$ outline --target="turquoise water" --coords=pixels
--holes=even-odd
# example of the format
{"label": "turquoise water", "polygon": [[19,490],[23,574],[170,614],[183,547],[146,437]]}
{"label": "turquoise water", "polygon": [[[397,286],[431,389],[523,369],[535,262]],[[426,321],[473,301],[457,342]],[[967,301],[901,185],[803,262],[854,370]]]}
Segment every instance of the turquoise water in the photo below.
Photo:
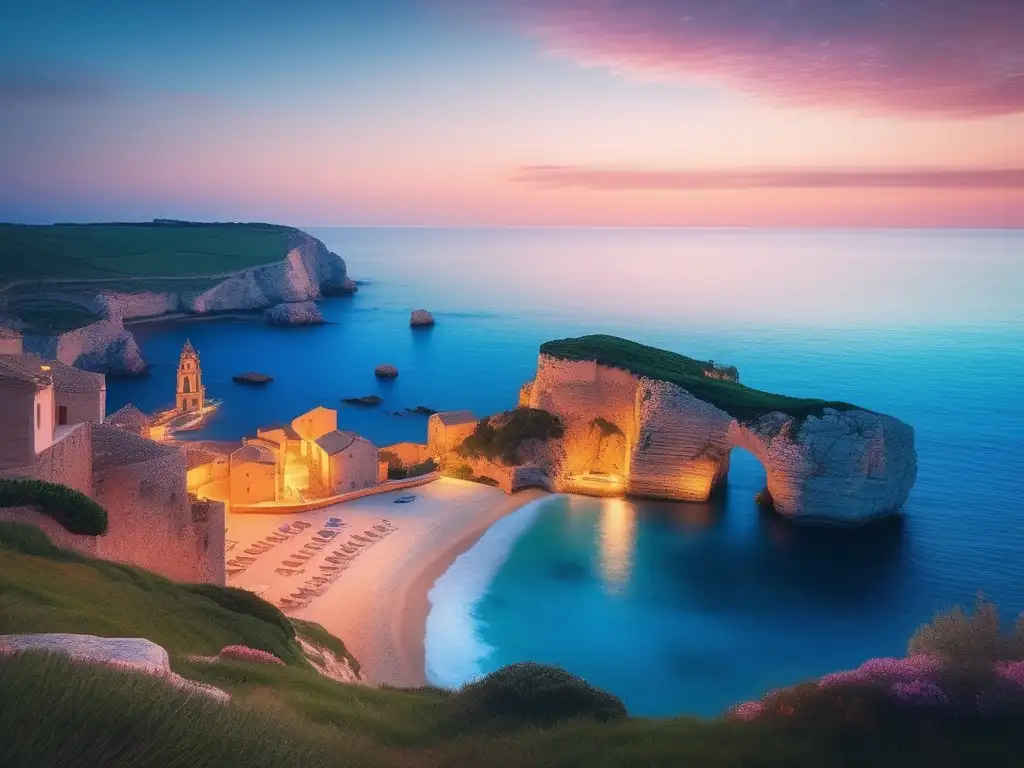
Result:
{"label": "turquoise water", "polygon": [[[381,443],[424,439],[425,417],[385,413],[422,405],[437,409],[471,408],[481,415],[514,406],[519,386],[533,374],[538,344],[551,338],[604,331],[739,367],[742,381],[765,390],[845,400],[894,415],[916,426],[919,478],[901,519],[861,533],[798,529],[757,511],[752,495],[764,485],[764,472],[751,455],[736,450],[726,495],[709,505],[663,504],[556,497],[504,520],[438,582],[427,637],[428,673],[434,682],[453,685],[514,660],[531,659],[559,664],[620,695],[635,714],[714,713],[737,701],[880,654],[899,654],[915,626],[939,610],[983,590],[1010,616],[1024,609],[1024,296],[1024,232],[826,232],[727,230],[418,230],[333,229],[312,231],[345,258],[362,289],[355,297],[322,302],[328,326],[280,330],[249,322],[217,321],[139,326],[137,336],[153,371],[144,379],[109,382],[110,407],[129,401],[151,410],[173,399],[174,367],[186,334],[200,351],[208,393],[225,403],[200,437],[235,438],[319,404],[340,408],[340,398],[378,393],[386,400],[378,409],[341,408],[341,424]],[[277,379],[263,390],[232,384],[231,376],[246,369],[269,373]],[[429,332],[410,332],[407,313],[421,306],[433,312],[439,324]],[[401,370],[394,383],[376,382],[372,368],[388,361]]]}

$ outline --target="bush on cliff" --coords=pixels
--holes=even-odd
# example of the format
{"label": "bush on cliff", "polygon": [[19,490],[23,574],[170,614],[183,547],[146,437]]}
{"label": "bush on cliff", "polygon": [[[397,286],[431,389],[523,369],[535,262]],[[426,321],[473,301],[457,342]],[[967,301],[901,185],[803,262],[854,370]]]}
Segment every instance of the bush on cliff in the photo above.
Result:
{"label": "bush on cliff", "polygon": [[52,518],[73,534],[96,536],[106,532],[108,521],[106,511],[98,504],[83,493],[62,485],[31,479],[1,479],[0,484],[0,507],[32,506]]}
{"label": "bush on cliff", "polygon": [[450,699],[449,706],[452,714],[460,723],[478,726],[535,726],[548,727],[564,721],[586,718],[606,722],[626,719],[626,707],[620,699],[559,668],[529,662],[509,665],[498,670],[478,681],[465,686]]}
{"label": "bush on cliff", "polygon": [[397,467],[389,462],[388,474],[388,478],[392,480],[413,478],[429,474],[436,471],[438,466],[434,459],[428,459],[425,461],[405,468],[399,461]]}
{"label": "bush on cliff", "polygon": [[492,461],[500,461],[508,465],[517,466],[523,462],[518,450],[527,440],[536,440],[545,441],[563,436],[564,428],[558,417],[544,410],[525,407],[520,407],[495,417],[479,420],[472,434],[462,443],[459,450],[462,455],[474,458],[482,457]]}
{"label": "bush on cliff", "polygon": [[990,664],[994,662],[1024,660],[1024,613],[1020,616],[1012,630],[1004,632],[996,606],[982,595],[978,595],[973,613],[967,614],[960,605],[936,615],[932,621],[919,627],[908,643],[909,654],[933,654],[958,664],[973,663]]}
{"label": "bush on cliff", "polygon": [[263,600],[248,590],[231,587],[223,587],[211,584],[197,584],[190,587],[191,591],[196,594],[209,599],[235,613],[249,615],[276,627],[281,630],[285,637],[291,639],[295,637],[295,628],[284,614],[274,605]]}

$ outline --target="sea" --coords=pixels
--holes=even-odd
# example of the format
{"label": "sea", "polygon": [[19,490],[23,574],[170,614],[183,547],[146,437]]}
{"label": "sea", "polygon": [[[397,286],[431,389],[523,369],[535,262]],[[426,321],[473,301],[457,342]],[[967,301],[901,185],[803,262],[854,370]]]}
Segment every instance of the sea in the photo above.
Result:
{"label": "sea", "polygon": [[[552,496],[526,506],[494,526],[433,585],[425,646],[429,682],[455,687],[509,663],[528,660],[558,665],[621,697],[635,716],[712,715],[776,688],[882,656],[903,654],[915,627],[956,604],[970,606],[980,592],[997,604],[1008,624],[1024,609],[1024,231],[923,230],[851,231],[721,229],[520,229],[316,228],[308,230],[345,258],[359,292],[320,303],[328,324],[306,328],[276,328],[241,319],[146,323],[134,329],[151,372],[143,378],[108,381],[108,410],[129,402],[152,411],[172,403],[177,357],[187,336],[199,351],[208,394],[222,403],[198,439],[236,439],[320,404],[340,409],[340,424],[380,444],[425,440],[427,418],[406,409],[469,409],[481,416],[516,406],[519,387],[532,376],[542,341],[603,332],[738,367],[742,383],[773,392],[846,401],[898,417],[916,427],[918,481],[901,515],[865,530],[802,528],[756,508],[753,496],[765,485],[764,470],[752,455],[736,449],[725,492],[705,505]],[[235,384],[231,376],[248,370],[269,374],[275,381],[263,388]],[[428,309],[438,322],[430,331],[410,331],[409,312]],[[384,399],[375,409],[343,405],[341,399],[373,394]],[[372,370],[384,362],[398,367],[398,379],[378,382]]]}

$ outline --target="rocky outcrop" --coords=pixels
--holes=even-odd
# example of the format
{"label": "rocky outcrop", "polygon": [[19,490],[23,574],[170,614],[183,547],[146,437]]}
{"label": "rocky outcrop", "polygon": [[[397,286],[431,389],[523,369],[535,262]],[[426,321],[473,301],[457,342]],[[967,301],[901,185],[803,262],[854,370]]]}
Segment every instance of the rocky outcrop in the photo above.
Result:
{"label": "rocky outcrop", "polygon": [[398,369],[393,365],[387,364],[383,364],[376,367],[374,372],[376,377],[382,379],[392,379],[398,377]]}
{"label": "rocky outcrop", "polygon": [[427,311],[423,309],[419,309],[411,312],[410,322],[410,326],[414,328],[423,328],[432,326],[436,323],[434,317]]}
{"label": "rocky outcrop", "polygon": [[168,653],[163,647],[145,639],[137,638],[109,638],[76,634],[45,633],[41,634],[0,635],[0,653],[15,653],[29,651],[64,654],[77,662],[104,665],[123,671],[149,675],[162,679],[172,686],[190,693],[198,694],[223,702],[229,700],[229,695],[222,690],[206,684],[186,679],[171,670]]}
{"label": "rocky outcrop", "polygon": [[312,301],[284,303],[273,306],[264,312],[264,319],[268,324],[275,325],[296,326],[322,324],[324,319],[317,305]]}
{"label": "rocky outcrop", "polygon": [[146,366],[133,335],[125,329],[120,320],[102,320],[81,328],[52,337],[26,336],[24,340],[25,350],[86,370],[113,375],[136,375],[145,372]]}
{"label": "rocky outcrop", "polygon": [[188,310],[197,313],[263,309],[276,304],[312,301],[326,295],[350,292],[356,287],[348,278],[344,261],[317,239],[305,233],[297,233],[291,244],[291,248],[282,262],[251,268],[232,274],[211,288],[190,299]]}
{"label": "rocky outcrop", "polygon": [[[143,372],[146,367],[132,333],[123,327],[123,321],[175,313],[202,314],[222,312],[262,310],[273,307],[267,321],[288,324],[310,324],[324,321],[314,305],[311,310],[306,304],[322,297],[354,293],[358,286],[349,278],[344,260],[309,234],[297,231],[289,242],[289,249],[280,262],[250,268],[208,280],[213,284],[203,290],[157,292],[146,290],[136,292],[101,290],[94,295],[78,296],[75,300],[100,314],[106,320],[59,336],[26,339],[26,349],[95,371],[115,375],[130,375]],[[182,280],[167,280],[169,286],[180,285]]]}
{"label": "rocky outcrop", "polygon": [[[849,406],[833,407],[820,401],[790,401],[736,386],[738,395],[752,402],[782,402],[796,413],[765,409],[751,413],[728,401],[695,394],[679,384],[590,360],[569,360],[541,353],[536,379],[521,390],[521,405],[546,410],[558,416],[566,428],[563,439],[550,441],[538,456],[531,457],[526,466],[545,473],[556,490],[606,496],[615,488],[628,495],[686,501],[705,501],[727,475],[731,450],[740,446],[755,455],[765,467],[768,491],[778,512],[799,521],[859,523],[897,511],[903,505],[917,476],[913,428],[892,417]],[[711,365],[701,376],[735,384],[735,370]]]}
{"label": "rocky outcrop", "polygon": [[245,372],[247,373],[238,374],[232,377],[232,380],[238,383],[254,385],[262,385],[270,383],[274,380],[271,376],[255,372]]}
{"label": "rocky outcrop", "polygon": [[120,321],[164,315],[180,311],[181,307],[181,299],[177,293],[161,293],[146,291],[135,293],[125,293],[105,290],[96,295],[92,303],[92,308],[105,318],[116,321]]}

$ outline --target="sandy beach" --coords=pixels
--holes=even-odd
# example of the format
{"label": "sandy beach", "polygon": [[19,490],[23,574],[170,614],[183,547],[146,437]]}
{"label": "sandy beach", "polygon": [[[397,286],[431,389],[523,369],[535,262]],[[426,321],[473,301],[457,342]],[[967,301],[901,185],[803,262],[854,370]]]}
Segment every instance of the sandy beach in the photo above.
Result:
{"label": "sandy beach", "polygon": [[[249,589],[274,603],[298,589],[308,577],[321,574],[320,566],[336,547],[330,545],[302,564],[303,573],[285,577],[276,571],[286,561],[297,562],[290,556],[310,541],[330,518],[341,518],[345,524],[336,539],[339,543],[388,523],[395,528],[370,545],[362,546],[345,571],[320,595],[290,615],[318,622],[342,640],[362,665],[362,675],[368,683],[408,686],[426,685],[424,651],[425,624],[429,606],[427,595],[435,580],[497,520],[546,493],[534,489],[510,496],[489,486],[444,477],[430,485],[360,499],[306,513],[286,515],[227,515],[228,561],[241,555],[252,543],[278,531],[279,526],[299,520],[310,522],[310,528],[254,558],[255,562],[242,573],[228,579],[228,585]],[[412,503],[395,504],[396,497],[414,495]]]}

